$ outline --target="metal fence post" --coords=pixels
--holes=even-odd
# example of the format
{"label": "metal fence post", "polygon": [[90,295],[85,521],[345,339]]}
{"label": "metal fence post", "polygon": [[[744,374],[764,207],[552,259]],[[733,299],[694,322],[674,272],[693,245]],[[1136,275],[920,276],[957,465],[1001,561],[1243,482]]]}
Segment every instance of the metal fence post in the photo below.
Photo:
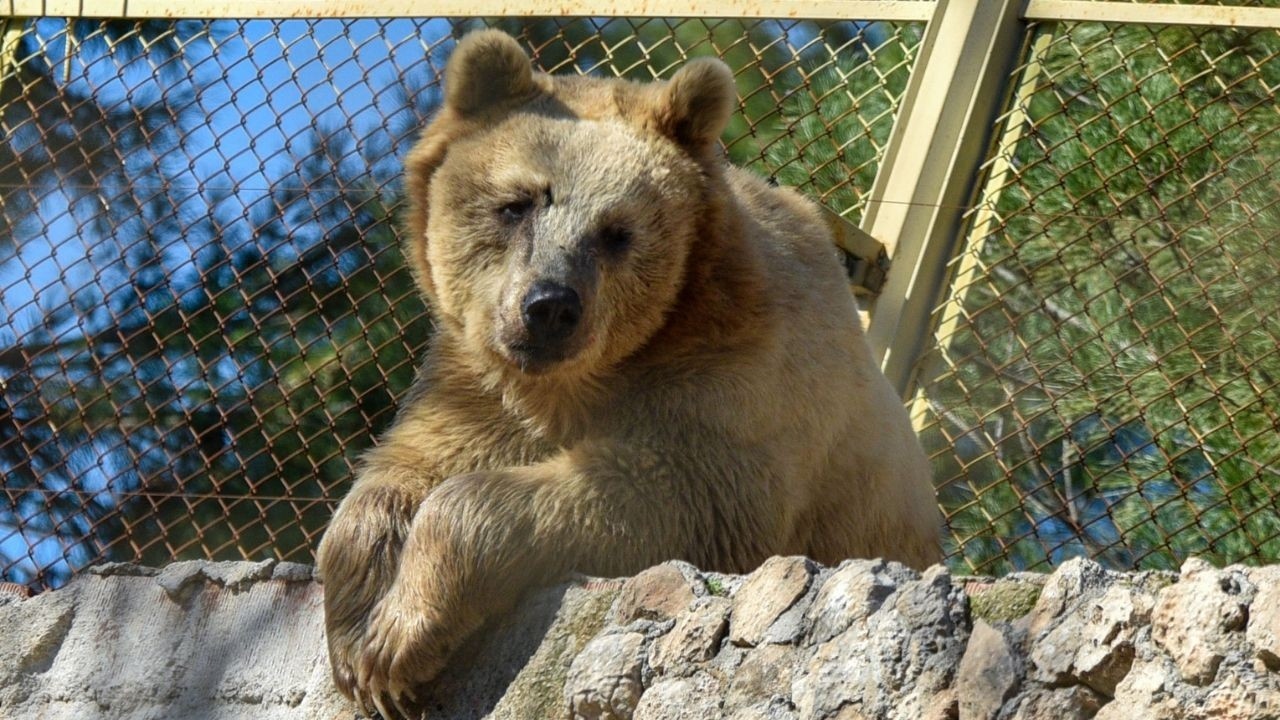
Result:
{"label": "metal fence post", "polygon": [[5,82],[11,75],[17,76],[18,64],[17,54],[21,38],[25,28],[25,19],[17,16],[8,18],[0,18],[0,90]]}
{"label": "metal fence post", "polygon": [[915,70],[908,86],[861,227],[886,246],[893,261],[884,289],[871,307],[868,338],[891,382],[905,399],[913,389],[913,366],[929,334],[930,316],[939,299],[947,274],[946,270],[964,226],[966,209],[973,199],[982,165],[1011,74],[1023,49],[1026,32],[1020,14],[1025,0],[939,0],[925,35]]}
{"label": "metal fence post", "polygon": [[[1043,73],[1043,59],[1055,36],[1052,24],[1049,31],[1034,31],[1035,37],[1030,43],[1025,66],[1020,69],[1017,85],[1013,90],[1008,112],[999,122],[1003,128],[993,146],[992,158],[981,174],[981,195],[990,201],[978,200],[981,204],[974,210],[967,240],[962,237],[958,243],[971,247],[982,242],[993,233],[1000,220],[995,210],[996,197],[1015,173],[1013,159],[1016,148],[1030,122],[1029,111],[1030,99],[1037,89]],[[935,348],[946,349],[965,322],[964,310],[967,293],[979,277],[981,270],[976,247],[971,252],[957,245],[958,260],[944,279],[950,295],[936,314]],[[923,389],[929,381],[932,368],[927,360],[937,355],[927,348],[916,361],[914,383],[917,389]],[[925,392],[915,392],[911,407],[912,421],[918,429],[923,426],[929,402]]]}

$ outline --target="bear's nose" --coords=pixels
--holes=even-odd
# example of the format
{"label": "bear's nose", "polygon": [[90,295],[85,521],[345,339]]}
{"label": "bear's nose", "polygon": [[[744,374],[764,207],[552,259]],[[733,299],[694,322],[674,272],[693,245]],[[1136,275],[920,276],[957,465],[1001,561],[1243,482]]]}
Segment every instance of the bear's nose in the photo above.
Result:
{"label": "bear's nose", "polygon": [[562,342],[570,336],[579,323],[582,313],[582,305],[578,293],[571,288],[549,281],[542,280],[535,282],[524,298],[522,305],[522,312],[524,323],[532,341],[537,344],[548,344]]}

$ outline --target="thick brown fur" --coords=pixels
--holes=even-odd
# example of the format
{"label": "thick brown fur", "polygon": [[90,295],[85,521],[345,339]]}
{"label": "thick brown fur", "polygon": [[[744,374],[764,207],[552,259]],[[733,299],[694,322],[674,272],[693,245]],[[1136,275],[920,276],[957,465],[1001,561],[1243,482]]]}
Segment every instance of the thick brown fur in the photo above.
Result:
{"label": "thick brown fur", "polygon": [[[331,663],[338,686],[367,707],[401,705],[436,674],[465,637],[532,587],[575,571],[599,575],[629,574],[666,559],[683,559],[709,570],[745,573],[775,554],[804,554],[826,563],[878,555],[921,568],[940,559],[940,525],[927,462],[898,398],[878,369],[863,337],[853,300],[822,219],[806,199],[722,163],[716,142],[736,101],[732,76],[718,60],[695,60],[665,84],[535,74],[517,43],[499,32],[485,31],[466,36],[449,62],[445,104],[407,161],[408,257],[439,328],[419,383],[392,427],[364,460],[357,482],[334,516],[319,550]],[[527,355],[520,303],[533,282],[547,276],[576,288],[582,299],[582,326],[549,363]]]}

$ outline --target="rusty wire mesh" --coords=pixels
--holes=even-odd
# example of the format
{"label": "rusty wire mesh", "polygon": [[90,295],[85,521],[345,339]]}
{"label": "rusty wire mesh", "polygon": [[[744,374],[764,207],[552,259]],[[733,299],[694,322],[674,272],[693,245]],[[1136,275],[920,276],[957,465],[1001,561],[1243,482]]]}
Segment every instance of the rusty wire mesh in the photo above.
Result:
{"label": "rusty wire mesh", "polygon": [[[37,586],[60,585],[75,569],[102,559],[159,563],[190,557],[310,559],[319,534],[350,480],[353,460],[389,421],[430,335],[429,323],[396,248],[399,158],[440,99],[439,72],[457,37],[476,23],[441,19],[139,22],[43,19],[9,22],[0,38],[0,456],[5,498],[0,503],[0,566],[4,578]],[[566,19],[492,22],[519,36],[546,70],[614,73],[643,80],[668,75],[690,55],[719,54],[737,73],[743,104],[724,141],[732,158],[802,188],[856,222],[923,29],[914,24]]]}
{"label": "rusty wire mesh", "polygon": [[920,360],[916,409],[951,530],[951,554],[962,569],[989,573],[1044,566],[1073,555],[1090,555],[1116,567],[1173,567],[1191,553],[1223,562],[1275,562],[1280,554],[1280,31],[1067,23],[1031,25],[1031,52],[1014,77],[1017,88],[989,163],[987,181],[945,302],[937,313],[935,348]]}

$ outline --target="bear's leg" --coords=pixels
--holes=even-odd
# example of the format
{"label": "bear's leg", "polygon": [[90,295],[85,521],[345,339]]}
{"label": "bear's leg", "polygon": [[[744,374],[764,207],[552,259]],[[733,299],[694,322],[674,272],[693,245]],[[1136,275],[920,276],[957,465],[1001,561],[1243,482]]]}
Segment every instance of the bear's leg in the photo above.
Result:
{"label": "bear's leg", "polygon": [[671,558],[722,567],[749,568],[765,559],[782,534],[777,509],[759,479],[742,475],[750,465],[735,462],[751,453],[745,449],[697,462],[686,452],[653,453],[623,449],[580,446],[540,465],[454,477],[435,489],[418,510],[407,538],[400,572],[375,611],[357,671],[358,692],[395,703],[435,676],[461,642],[487,619],[508,610],[529,588],[554,582],[572,570],[603,574],[628,574]]}
{"label": "bear's leg", "polygon": [[398,572],[401,551],[413,517],[429,488],[414,471],[392,467],[366,467],[352,490],[342,502],[326,530],[317,554],[317,567],[324,584],[326,634],[334,683],[344,694],[357,700],[372,714],[369,698],[356,696],[355,662],[364,643],[369,617]]}

